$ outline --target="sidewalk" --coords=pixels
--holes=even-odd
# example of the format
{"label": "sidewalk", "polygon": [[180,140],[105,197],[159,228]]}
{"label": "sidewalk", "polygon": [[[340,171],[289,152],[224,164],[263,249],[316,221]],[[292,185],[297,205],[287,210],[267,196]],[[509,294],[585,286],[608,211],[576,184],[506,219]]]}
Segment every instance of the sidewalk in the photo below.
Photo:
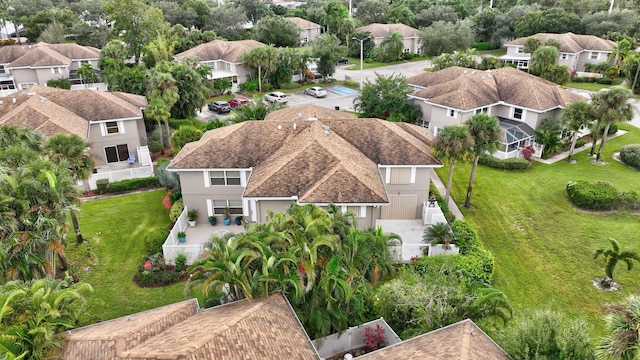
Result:
{"label": "sidewalk", "polygon": [[[569,151],[559,153],[553,156],[548,159],[544,159],[533,157],[531,158],[535,161],[546,164],[552,164],[561,160],[568,158]],[[589,142],[581,147],[574,150],[573,157],[580,152],[591,148],[592,144],[593,143]],[[609,140],[625,134],[627,132],[623,130],[618,130],[616,133],[607,137],[607,140]],[[598,147],[601,141],[602,140],[598,140],[596,144]]]}
{"label": "sidewalk", "polygon": [[[434,169],[431,169],[431,180],[434,184],[439,192],[443,198],[446,193],[446,188],[445,186]],[[448,202],[449,210],[455,215],[457,219],[464,220],[464,217],[458,206],[455,202],[451,196]]]}

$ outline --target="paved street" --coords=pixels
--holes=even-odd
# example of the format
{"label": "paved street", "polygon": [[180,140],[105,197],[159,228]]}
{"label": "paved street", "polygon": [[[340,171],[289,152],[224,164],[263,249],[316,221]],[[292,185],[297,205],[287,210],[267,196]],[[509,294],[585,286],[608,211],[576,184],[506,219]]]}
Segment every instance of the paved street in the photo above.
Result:
{"label": "paved street", "polygon": [[[409,62],[405,63],[369,69],[364,69],[362,73],[365,80],[372,82],[376,79],[375,73],[386,76],[394,74],[410,77],[424,72],[424,69],[432,66],[430,60],[422,60],[424,61]],[[338,80],[344,80],[348,77],[353,80],[360,81],[360,70],[345,70],[352,65],[337,66],[333,77]]]}

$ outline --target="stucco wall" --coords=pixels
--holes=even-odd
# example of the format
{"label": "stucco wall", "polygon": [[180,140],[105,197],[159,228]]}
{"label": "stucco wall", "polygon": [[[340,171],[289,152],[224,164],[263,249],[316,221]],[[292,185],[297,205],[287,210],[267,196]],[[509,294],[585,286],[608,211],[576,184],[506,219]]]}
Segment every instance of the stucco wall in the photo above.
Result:
{"label": "stucco wall", "polygon": [[104,147],[113,146],[124,144],[127,144],[129,153],[135,153],[138,146],[144,145],[141,142],[141,137],[138,131],[139,127],[138,122],[143,123],[142,119],[138,120],[132,120],[122,121],[122,125],[124,126],[124,133],[103,136],[101,132],[100,124],[91,124],[90,126],[88,139],[91,144],[91,151],[96,162],[96,165],[103,165],[107,163]]}

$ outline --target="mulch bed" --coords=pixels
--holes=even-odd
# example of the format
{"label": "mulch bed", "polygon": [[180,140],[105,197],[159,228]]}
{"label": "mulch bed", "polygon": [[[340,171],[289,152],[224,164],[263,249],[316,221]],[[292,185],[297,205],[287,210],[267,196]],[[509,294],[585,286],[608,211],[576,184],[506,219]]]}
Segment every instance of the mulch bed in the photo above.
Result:
{"label": "mulch bed", "polygon": [[162,202],[164,207],[168,209],[171,209],[172,205],[170,201],[169,195],[170,197],[171,190],[168,190],[167,193],[163,199],[163,201]]}

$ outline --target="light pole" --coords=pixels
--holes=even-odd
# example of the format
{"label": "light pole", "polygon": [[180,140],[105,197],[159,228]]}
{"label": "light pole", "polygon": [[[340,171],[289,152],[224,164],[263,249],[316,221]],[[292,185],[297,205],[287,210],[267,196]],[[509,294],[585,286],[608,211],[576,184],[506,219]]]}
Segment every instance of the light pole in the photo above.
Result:
{"label": "light pole", "polygon": [[359,39],[355,37],[351,38],[354,40],[360,41],[360,89],[362,92],[363,86],[363,42],[368,39],[370,38],[368,36],[362,39]]}

